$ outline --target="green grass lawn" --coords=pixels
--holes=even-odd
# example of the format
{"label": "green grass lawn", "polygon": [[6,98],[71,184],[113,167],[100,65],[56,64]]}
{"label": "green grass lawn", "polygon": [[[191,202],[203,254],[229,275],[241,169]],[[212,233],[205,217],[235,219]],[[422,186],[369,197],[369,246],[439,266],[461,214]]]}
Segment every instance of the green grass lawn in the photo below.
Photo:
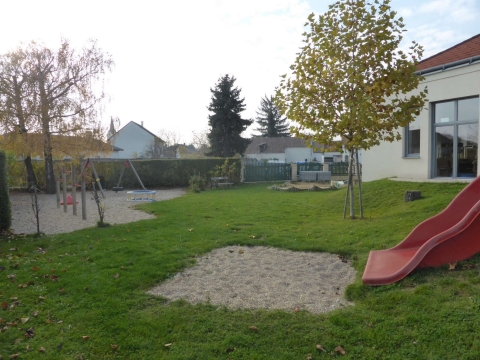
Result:
{"label": "green grass lawn", "polygon": [[[347,359],[480,359],[480,256],[462,263],[452,272],[447,267],[417,271],[396,284],[379,287],[362,286],[361,277],[370,250],[388,248],[400,242],[418,223],[442,210],[465,185],[456,183],[406,183],[383,180],[364,184],[365,220],[342,220],[345,190],[318,192],[279,192],[267,190],[267,184],[245,185],[233,189],[208,191],[198,194],[191,193],[173,200],[142,205],[143,209],[156,215],[156,219],[99,229],[95,228],[42,238],[0,238],[0,353],[5,360],[16,353],[22,359],[296,359],[341,357]],[[347,257],[358,272],[356,282],[347,288],[346,297],[356,305],[321,315],[300,311],[232,310],[208,304],[192,305],[183,301],[171,302],[146,294],[147,290],[195,262],[195,257],[219,247],[237,245],[270,246],[284,249],[335,253]],[[403,195],[405,190],[422,190],[423,199],[404,204]],[[346,352],[343,356],[333,349],[340,345]],[[320,343],[327,352],[315,350]]]}

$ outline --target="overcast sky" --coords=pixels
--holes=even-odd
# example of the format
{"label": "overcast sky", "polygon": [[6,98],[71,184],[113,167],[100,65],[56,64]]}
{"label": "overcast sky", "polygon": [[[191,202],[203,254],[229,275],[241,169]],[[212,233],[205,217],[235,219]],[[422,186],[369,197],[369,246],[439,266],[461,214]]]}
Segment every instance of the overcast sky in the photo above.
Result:
{"label": "overcast sky", "polygon": [[[211,97],[210,88],[214,87],[219,78],[227,73],[236,77],[236,85],[242,89],[241,95],[245,98],[246,109],[243,118],[254,118],[262,96],[273,94],[282,74],[287,73],[302,43],[303,26],[310,13],[324,13],[333,0],[241,0],[128,1],[94,0],[73,1],[57,0],[3,1],[0,28],[0,53],[8,52],[31,40],[40,41],[51,47],[57,47],[61,37],[68,38],[75,47],[82,47],[88,39],[96,39],[103,50],[111,54],[116,64],[114,69],[108,77],[107,90],[112,100],[106,104],[102,122],[108,126],[110,116],[119,117],[122,126],[132,120],[141,123],[154,134],[163,129],[173,130],[181,135],[182,142],[190,142],[193,131],[200,132],[208,129],[208,107]],[[425,58],[480,33],[480,0],[392,0],[392,8],[404,17],[407,31],[405,41],[415,40],[425,47]],[[254,125],[244,135],[252,134]]]}

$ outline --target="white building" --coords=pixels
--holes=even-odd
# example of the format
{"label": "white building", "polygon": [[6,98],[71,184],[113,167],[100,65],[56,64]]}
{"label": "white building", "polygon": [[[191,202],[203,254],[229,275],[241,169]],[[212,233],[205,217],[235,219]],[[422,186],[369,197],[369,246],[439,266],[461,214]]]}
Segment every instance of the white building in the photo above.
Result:
{"label": "white building", "polygon": [[244,153],[244,159],[255,159],[261,161],[265,161],[283,163],[308,162],[315,162],[326,163],[348,161],[348,154],[344,152],[331,152],[327,151],[321,152],[321,146],[308,147],[305,139],[289,137],[254,137]]}
{"label": "white building", "polygon": [[109,143],[117,148],[122,149],[111,153],[110,158],[118,158],[127,159],[149,157],[148,152],[154,150],[154,147],[163,148],[164,141],[143,127],[143,121],[141,125],[133,121],[131,121],[119,130],[115,131],[112,127],[109,132],[110,136],[108,140]]}
{"label": "white building", "polygon": [[385,142],[365,152],[363,158],[363,180],[368,181],[389,177],[407,178],[421,180],[436,178],[463,179],[476,177],[478,173],[477,161],[478,157],[479,117],[480,111],[480,34],[420,62],[417,67],[419,73],[426,78],[420,85],[418,89],[428,88],[428,102],[417,118],[404,129],[400,129],[402,140],[393,143]]}

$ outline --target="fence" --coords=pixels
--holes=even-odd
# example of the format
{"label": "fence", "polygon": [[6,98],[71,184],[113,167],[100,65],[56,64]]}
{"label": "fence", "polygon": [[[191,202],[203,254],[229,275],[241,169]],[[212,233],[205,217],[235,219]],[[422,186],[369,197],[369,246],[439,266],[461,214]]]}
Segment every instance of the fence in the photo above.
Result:
{"label": "fence", "polygon": [[256,163],[249,163],[245,164],[244,171],[244,181],[247,182],[276,181],[291,180],[291,165],[283,163],[268,163],[258,162]]}
{"label": "fence", "polygon": [[[251,182],[274,181],[292,180],[292,168],[291,164],[279,163],[268,163],[260,161],[252,161],[248,158],[246,162],[244,159],[244,182]],[[334,162],[325,164],[317,162],[308,162],[306,163],[296,163],[297,175],[299,175],[301,171],[330,171],[331,176],[347,176],[349,164],[348,162]],[[357,166],[354,166],[353,170],[353,174],[356,174],[356,170]]]}

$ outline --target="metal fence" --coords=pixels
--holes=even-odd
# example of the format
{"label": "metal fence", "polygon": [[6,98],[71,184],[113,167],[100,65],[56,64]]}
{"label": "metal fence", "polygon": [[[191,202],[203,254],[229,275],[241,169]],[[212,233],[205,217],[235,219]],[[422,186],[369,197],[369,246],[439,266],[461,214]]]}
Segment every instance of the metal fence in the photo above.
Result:
{"label": "metal fence", "polygon": [[245,182],[277,181],[282,180],[291,180],[291,165],[283,163],[266,163],[260,162],[256,163],[245,164],[244,175]]}
{"label": "metal fence", "polygon": [[[251,182],[292,180],[292,173],[291,164],[279,163],[268,163],[260,161],[253,161],[249,159],[245,162],[244,175],[244,182]],[[348,175],[348,162],[333,162],[328,164],[328,169],[331,173],[331,176],[339,176]],[[324,171],[324,164],[317,162],[308,162],[306,163],[297,163],[297,176],[302,171]],[[354,167],[354,174],[356,174],[356,167]]]}
{"label": "metal fence", "polygon": [[329,164],[329,169],[331,173],[331,175],[346,175],[348,174],[348,170],[349,164],[346,162],[334,162]]}

